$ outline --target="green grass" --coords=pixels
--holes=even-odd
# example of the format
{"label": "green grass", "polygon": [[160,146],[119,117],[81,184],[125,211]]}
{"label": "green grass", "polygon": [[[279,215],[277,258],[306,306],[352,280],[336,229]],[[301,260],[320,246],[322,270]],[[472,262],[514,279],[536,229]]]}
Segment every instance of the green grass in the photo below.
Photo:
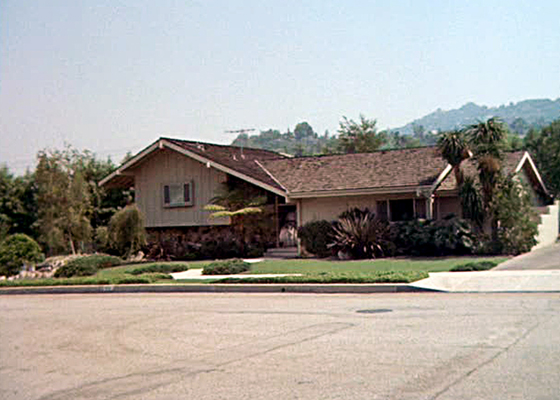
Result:
{"label": "green grass", "polygon": [[272,278],[255,278],[239,279],[229,278],[217,281],[210,277],[206,280],[171,280],[169,275],[164,273],[145,273],[135,276],[130,273],[139,268],[149,271],[162,270],[161,264],[167,265],[163,269],[173,270],[202,268],[212,262],[210,261],[130,264],[101,270],[91,277],[47,279],[34,279],[14,281],[1,281],[0,286],[35,286],[66,285],[156,283],[178,284],[193,283],[316,283],[410,283],[427,277],[429,272],[444,272],[465,264],[486,261],[490,261],[499,264],[507,259],[503,257],[464,257],[460,258],[410,259],[390,259],[347,261],[309,260],[300,259],[290,260],[267,260],[262,262],[251,264],[251,269],[247,274],[304,274],[300,277],[295,276]]}
{"label": "green grass", "polygon": [[451,258],[415,259],[385,259],[350,261],[306,260],[268,260],[258,263],[252,264],[250,274],[259,274],[278,273],[283,274],[298,273],[309,274],[332,273],[358,273],[366,274],[382,272],[446,272],[457,266],[468,262],[491,261],[498,263],[504,262],[507,258],[501,257],[455,257]]}

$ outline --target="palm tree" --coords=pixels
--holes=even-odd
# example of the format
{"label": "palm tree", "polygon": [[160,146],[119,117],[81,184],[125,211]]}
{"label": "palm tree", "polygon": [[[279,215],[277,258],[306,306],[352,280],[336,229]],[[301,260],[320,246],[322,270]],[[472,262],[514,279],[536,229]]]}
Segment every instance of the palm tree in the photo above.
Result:
{"label": "palm tree", "polygon": [[250,185],[235,179],[229,179],[223,185],[217,196],[211,199],[211,204],[205,205],[204,210],[211,212],[210,218],[218,218],[229,217],[233,228],[237,230],[241,248],[244,249],[246,240],[246,228],[247,218],[249,215],[258,214],[263,212],[262,206],[266,203],[266,196],[262,196],[261,191]]}
{"label": "palm tree", "polygon": [[[507,129],[504,124],[500,119],[493,117],[484,122],[479,122],[468,127],[465,132],[469,144],[478,163],[479,178],[482,191],[483,210],[486,216],[492,215],[492,205],[501,174],[502,160],[508,134]],[[492,234],[493,238],[497,238],[497,222],[496,218],[492,217]]]}
{"label": "palm tree", "polygon": [[460,165],[463,161],[469,157],[469,153],[467,141],[462,131],[454,130],[456,131],[442,132],[437,141],[437,146],[443,158],[452,166],[458,186],[462,185],[464,177]]}

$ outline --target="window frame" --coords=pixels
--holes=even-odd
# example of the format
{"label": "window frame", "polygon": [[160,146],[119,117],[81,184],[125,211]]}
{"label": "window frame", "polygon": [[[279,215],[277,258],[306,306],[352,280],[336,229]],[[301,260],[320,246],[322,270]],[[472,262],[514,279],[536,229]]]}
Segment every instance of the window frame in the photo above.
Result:
{"label": "window frame", "polygon": [[[191,179],[190,181],[180,182],[166,183],[162,184],[162,202],[164,208],[173,208],[190,207],[194,206],[194,183]],[[172,202],[172,198],[182,197],[183,201],[178,201]],[[176,192],[171,195],[173,190]],[[181,192],[182,196],[179,194],[177,192]]]}

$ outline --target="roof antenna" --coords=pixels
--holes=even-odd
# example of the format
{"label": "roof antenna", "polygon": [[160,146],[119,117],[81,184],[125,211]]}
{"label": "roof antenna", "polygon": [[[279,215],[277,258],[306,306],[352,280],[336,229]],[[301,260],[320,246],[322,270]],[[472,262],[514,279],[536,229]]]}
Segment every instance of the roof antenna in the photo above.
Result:
{"label": "roof antenna", "polygon": [[[230,130],[226,130],[225,133],[229,133],[242,134],[249,132],[255,131],[255,129],[251,128],[250,129],[246,129]],[[244,159],[245,157],[243,153],[243,144],[242,142],[240,147],[241,149],[241,158]]]}

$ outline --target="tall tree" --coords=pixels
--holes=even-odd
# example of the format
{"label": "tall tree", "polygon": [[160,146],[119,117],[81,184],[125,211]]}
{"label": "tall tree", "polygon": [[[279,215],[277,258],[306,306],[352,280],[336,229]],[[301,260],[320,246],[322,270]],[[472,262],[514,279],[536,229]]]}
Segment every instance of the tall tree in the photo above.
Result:
{"label": "tall tree", "polygon": [[498,229],[498,222],[493,204],[502,173],[502,166],[503,152],[507,144],[506,140],[508,135],[507,127],[500,119],[493,117],[484,122],[482,121],[467,128],[465,132],[470,147],[473,152],[478,165],[479,179],[482,191],[482,198],[485,215],[491,217],[492,234],[493,239],[497,239]]}
{"label": "tall tree", "polygon": [[371,120],[360,114],[360,120],[359,122],[343,117],[343,119],[340,123],[338,141],[338,150],[344,153],[363,153],[377,151],[386,141],[386,135],[381,133],[377,134],[376,120]]}
{"label": "tall tree", "polygon": [[556,196],[560,195],[560,118],[542,129],[540,132],[536,130],[531,130],[527,135],[525,139],[525,146],[530,151],[536,162],[550,191]]}

